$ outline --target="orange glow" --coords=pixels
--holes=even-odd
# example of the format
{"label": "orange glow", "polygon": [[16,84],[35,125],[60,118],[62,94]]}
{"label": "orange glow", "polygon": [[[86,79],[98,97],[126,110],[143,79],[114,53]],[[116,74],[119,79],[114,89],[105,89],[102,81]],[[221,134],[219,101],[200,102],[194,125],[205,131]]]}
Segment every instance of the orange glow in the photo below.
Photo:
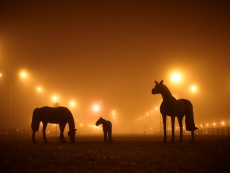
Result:
{"label": "orange glow", "polygon": [[193,84],[190,88],[190,91],[193,92],[197,92],[197,87],[194,85]]}
{"label": "orange glow", "polygon": [[96,104],[92,106],[92,108],[94,112],[98,112],[100,110],[100,106]]}
{"label": "orange glow", "polygon": [[37,87],[37,91],[40,92],[42,91],[42,88],[41,87]]}
{"label": "orange glow", "polygon": [[70,101],[70,106],[73,107],[76,105],[75,101]]}
{"label": "orange glow", "polygon": [[23,72],[20,72],[20,77],[24,79],[25,78],[27,77],[27,73],[25,71],[21,71]]}
{"label": "orange glow", "polygon": [[176,83],[180,82],[182,77],[181,75],[182,74],[178,72],[174,72],[173,74],[172,72],[171,79],[172,81]]}

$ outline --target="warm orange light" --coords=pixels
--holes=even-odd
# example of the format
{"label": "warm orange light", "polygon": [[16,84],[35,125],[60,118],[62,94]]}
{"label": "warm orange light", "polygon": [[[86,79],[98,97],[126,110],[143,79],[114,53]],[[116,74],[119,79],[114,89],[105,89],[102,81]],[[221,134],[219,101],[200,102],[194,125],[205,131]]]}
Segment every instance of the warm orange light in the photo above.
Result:
{"label": "warm orange light", "polygon": [[73,107],[76,105],[75,102],[76,101],[70,101],[70,106]]}
{"label": "warm orange light", "polygon": [[52,98],[53,101],[56,102],[57,102],[58,98],[55,94]]}
{"label": "warm orange light", "polygon": [[193,84],[190,88],[191,93],[192,92],[196,92],[197,91],[197,87],[194,85]]}
{"label": "warm orange light", "polygon": [[180,73],[178,72],[174,72],[173,74],[172,72],[171,79],[172,81],[176,83],[180,82],[181,78],[182,78]]}
{"label": "warm orange light", "polygon": [[92,106],[92,108],[94,112],[98,112],[100,110],[100,106],[96,104]]}
{"label": "warm orange light", "polygon": [[27,73],[24,71],[23,70],[20,74],[21,78],[26,78],[27,77]]}
{"label": "warm orange light", "polygon": [[37,91],[40,92],[42,91],[42,88],[41,87],[37,87]]}

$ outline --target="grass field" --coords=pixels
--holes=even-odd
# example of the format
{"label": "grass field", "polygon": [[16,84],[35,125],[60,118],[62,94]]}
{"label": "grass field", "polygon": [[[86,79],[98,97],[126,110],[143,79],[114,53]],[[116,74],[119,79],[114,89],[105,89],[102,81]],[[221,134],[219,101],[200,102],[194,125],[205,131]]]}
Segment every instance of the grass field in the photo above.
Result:
{"label": "grass field", "polygon": [[61,172],[59,173],[68,172],[138,172],[168,172],[172,173],[177,172],[192,172],[196,173],[203,172],[217,172],[230,173],[230,136],[195,136],[196,142],[190,142],[190,136],[184,136],[184,142],[167,143],[162,143],[162,136],[144,135],[113,135],[114,143],[103,144],[103,137],[99,135],[97,136],[76,136],[76,144],[61,144],[56,137],[47,137],[49,144],[44,144],[41,137],[37,137],[37,144],[32,143],[31,137],[20,137],[0,138],[0,173],[9,172]]}

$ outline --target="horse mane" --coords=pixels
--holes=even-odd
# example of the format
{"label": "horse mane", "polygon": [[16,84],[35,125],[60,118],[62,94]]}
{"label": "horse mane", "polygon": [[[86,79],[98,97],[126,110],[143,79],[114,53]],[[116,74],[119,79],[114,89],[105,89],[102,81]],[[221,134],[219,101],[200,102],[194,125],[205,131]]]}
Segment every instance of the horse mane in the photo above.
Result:
{"label": "horse mane", "polygon": [[174,98],[172,94],[171,93],[171,92],[166,85],[162,84],[161,83],[162,89],[162,97],[166,99],[166,98],[170,98],[173,97]]}
{"label": "horse mane", "polygon": [[64,107],[59,107],[55,109],[63,109],[64,108],[66,112],[67,110],[68,114],[66,114],[67,118],[67,122],[69,126],[69,131],[75,130],[75,124],[73,116],[71,112],[68,108]]}
{"label": "horse mane", "polygon": [[[75,125],[73,116],[71,116],[68,118],[68,122],[67,122],[69,126],[69,131],[75,130]],[[72,115],[72,114],[71,113],[71,115]]]}

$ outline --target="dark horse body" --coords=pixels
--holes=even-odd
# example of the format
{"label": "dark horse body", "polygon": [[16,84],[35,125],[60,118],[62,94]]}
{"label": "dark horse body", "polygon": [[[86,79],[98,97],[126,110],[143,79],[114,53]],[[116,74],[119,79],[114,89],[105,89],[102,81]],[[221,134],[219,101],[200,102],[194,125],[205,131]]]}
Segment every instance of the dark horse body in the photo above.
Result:
{"label": "dark horse body", "polygon": [[73,143],[75,142],[75,130],[76,132],[74,120],[72,114],[68,108],[64,107],[48,107],[46,106],[44,107],[34,109],[33,114],[32,120],[31,127],[33,131],[32,138],[33,142],[36,142],[35,137],[35,132],[38,131],[40,122],[44,123],[43,124],[43,138],[45,143],[47,143],[46,134],[46,128],[48,123],[50,123],[59,124],[60,130],[60,136],[59,138],[61,143],[65,143],[66,142],[64,138],[64,129],[67,123],[68,123],[69,127],[68,137],[69,136],[72,144]]}
{"label": "dark horse body", "polygon": [[159,83],[155,81],[156,85],[155,86],[152,90],[152,94],[161,94],[163,98],[163,102],[162,102],[160,107],[160,111],[162,115],[163,121],[164,137],[164,141],[162,142],[166,142],[166,116],[171,116],[172,130],[172,138],[171,142],[174,142],[174,131],[175,117],[179,118],[178,119],[179,124],[180,128],[180,141],[182,141],[182,121],[184,116],[186,117],[185,121],[186,125],[186,129],[187,131],[191,131],[192,139],[193,142],[194,140],[194,131],[198,129],[195,125],[193,115],[193,108],[192,104],[189,100],[183,99],[178,99],[174,98],[168,88],[163,84],[163,80]]}
{"label": "dark horse body", "polygon": [[[101,117],[100,118],[96,123],[96,127],[97,126],[101,124],[103,125],[104,138],[104,142],[108,142],[106,141],[111,142],[112,142],[112,124],[111,122],[106,120]],[[107,134],[108,136],[108,141],[107,138]]]}

